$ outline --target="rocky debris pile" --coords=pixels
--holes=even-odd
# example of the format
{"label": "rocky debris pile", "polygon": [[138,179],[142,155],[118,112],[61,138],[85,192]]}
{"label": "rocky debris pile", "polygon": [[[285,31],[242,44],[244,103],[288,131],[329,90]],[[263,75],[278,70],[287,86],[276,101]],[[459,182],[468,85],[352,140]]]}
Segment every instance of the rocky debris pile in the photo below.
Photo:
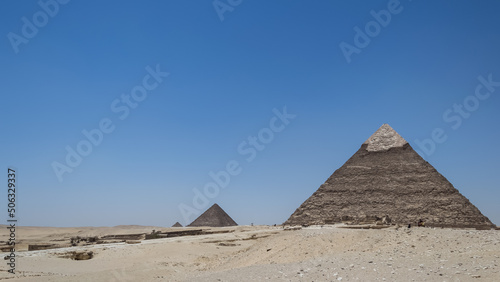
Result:
{"label": "rocky debris pile", "polygon": [[87,244],[92,243],[97,243],[99,240],[98,236],[84,237],[77,236],[75,237],[71,237],[70,240],[70,244],[73,246],[77,246],[83,243]]}
{"label": "rocky debris pile", "polygon": [[68,258],[74,260],[88,260],[93,258],[94,256],[94,255],[93,251],[72,251],[61,254],[59,257],[64,258]]}

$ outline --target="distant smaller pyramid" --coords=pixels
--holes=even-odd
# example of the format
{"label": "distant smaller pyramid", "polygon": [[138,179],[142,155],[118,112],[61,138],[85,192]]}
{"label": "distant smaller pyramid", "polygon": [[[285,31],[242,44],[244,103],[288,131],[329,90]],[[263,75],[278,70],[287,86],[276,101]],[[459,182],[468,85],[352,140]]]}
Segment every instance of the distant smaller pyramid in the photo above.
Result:
{"label": "distant smaller pyramid", "polygon": [[201,226],[218,227],[233,226],[237,226],[237,224],[218,204],[214,204],[201,215],[190,224],[187,226],[197,226],[197,227]]}
{"label": "distant smaller pyramid", "polygon": [[173,227],[184,227],[178,222],[177,222],[173,225],[171,226]]}

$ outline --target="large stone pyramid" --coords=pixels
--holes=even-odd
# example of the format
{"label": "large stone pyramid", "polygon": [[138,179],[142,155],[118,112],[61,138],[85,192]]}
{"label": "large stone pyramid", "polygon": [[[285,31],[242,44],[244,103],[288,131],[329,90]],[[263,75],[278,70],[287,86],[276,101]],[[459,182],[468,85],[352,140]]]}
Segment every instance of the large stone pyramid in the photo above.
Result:
{"label": "large stone pyramid", "polygon": [[173,225],[171,226],[173,227],[184,227],[178,222],[177,222]]}
{"label": "large stone pyramid", "polygon": [[395,223],[407,224],[415,223],[421,219],[425,222],[426,226],[490,228],[494,226],[490,220],[486,217],[445,178],[437,170],[414,151],[410,144],[388,125],[384,124],[367,140],[362,144],[360,149],[341,167],[332,174],[290,217],[284,224],[325,224],[344,221],[359,222],[375,221],[387,215]]}
{"label": "large stone pyramid", "polygon": [[237,224],[218,204],[214,204],[190,224],[187,226],[205,226],[216,227],[233,226],[237,226]]}

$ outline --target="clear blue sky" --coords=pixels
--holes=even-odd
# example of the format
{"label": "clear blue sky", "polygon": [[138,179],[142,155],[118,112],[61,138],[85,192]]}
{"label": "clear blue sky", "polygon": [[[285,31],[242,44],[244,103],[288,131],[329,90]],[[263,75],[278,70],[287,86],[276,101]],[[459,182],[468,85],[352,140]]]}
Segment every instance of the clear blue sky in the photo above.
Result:
{"label": "clear blue sky", "polygon": [[[401,1],[398,5],[389,1],[243,1],[219,15],[210,1],[70,1],[47,6],[48,13],[35,1],[11,1],[2,1],[0,21],[1,104],[0,113],[2,183],[6,183],[8,165],[18,168],[18,216],[22,225],[57,226],[107,226],[130,224],[169,226],[178,221],[186,223],[179,209],[181,202],[193,207],[194,188],[201,190],[211,179],[208,173],[222,171],[230,160],[238,161],[240,171],[208,204],[216,202],[240,224],[280,224],[357,150],[362,143],[383,123],[388,123],[417,149],[416,142],[432,137],[432,131],[439,127],[446,137],[431,153],[422,155],[492,221],[500,225],[500,149],[498,145],[500,114],[500,86],[489,84],[489,90],[477,78],[500,82],[500,4],[496,1]],[[64,173],[60,183],[53,167],[54,161],[66,166],[66,145],[74,149],[85,137],[81,130],[94,130],[105,117],[115,130],[104,134],[102,139],[71,173]],[[297,115],[249,161],[250,154],[239,154],[238,147],[250,148],[247,138],[262,132],[264,139],[275,109],[282,111],[285,106],[289,114]],[[119,98],[142,87],[144,78],[151,89],[134,110]],[[147,66],[170,74],[158,83],[148,75]],[[347,59],[340,47],[343,41],[358,50]],[[368,31],[373,37],[357,34],[355,27]],[[378,13],[383,24],[375,23],[371,10]],[[461,113],[452,107],[467,104]],[[381,10],[391,11],[389,20]],[[478,86],[481,99],[474,96]]]}

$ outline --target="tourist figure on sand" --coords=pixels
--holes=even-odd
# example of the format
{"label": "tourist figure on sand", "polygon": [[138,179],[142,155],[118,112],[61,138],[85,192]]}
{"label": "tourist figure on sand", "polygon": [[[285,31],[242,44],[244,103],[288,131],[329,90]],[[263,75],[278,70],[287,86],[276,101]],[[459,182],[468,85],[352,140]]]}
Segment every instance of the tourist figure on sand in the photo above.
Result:
{"label": "tourist figure on sand", "polygon": [[425,227],[425,222],[421,219],[419,219],[418,224],[419,227]]}

